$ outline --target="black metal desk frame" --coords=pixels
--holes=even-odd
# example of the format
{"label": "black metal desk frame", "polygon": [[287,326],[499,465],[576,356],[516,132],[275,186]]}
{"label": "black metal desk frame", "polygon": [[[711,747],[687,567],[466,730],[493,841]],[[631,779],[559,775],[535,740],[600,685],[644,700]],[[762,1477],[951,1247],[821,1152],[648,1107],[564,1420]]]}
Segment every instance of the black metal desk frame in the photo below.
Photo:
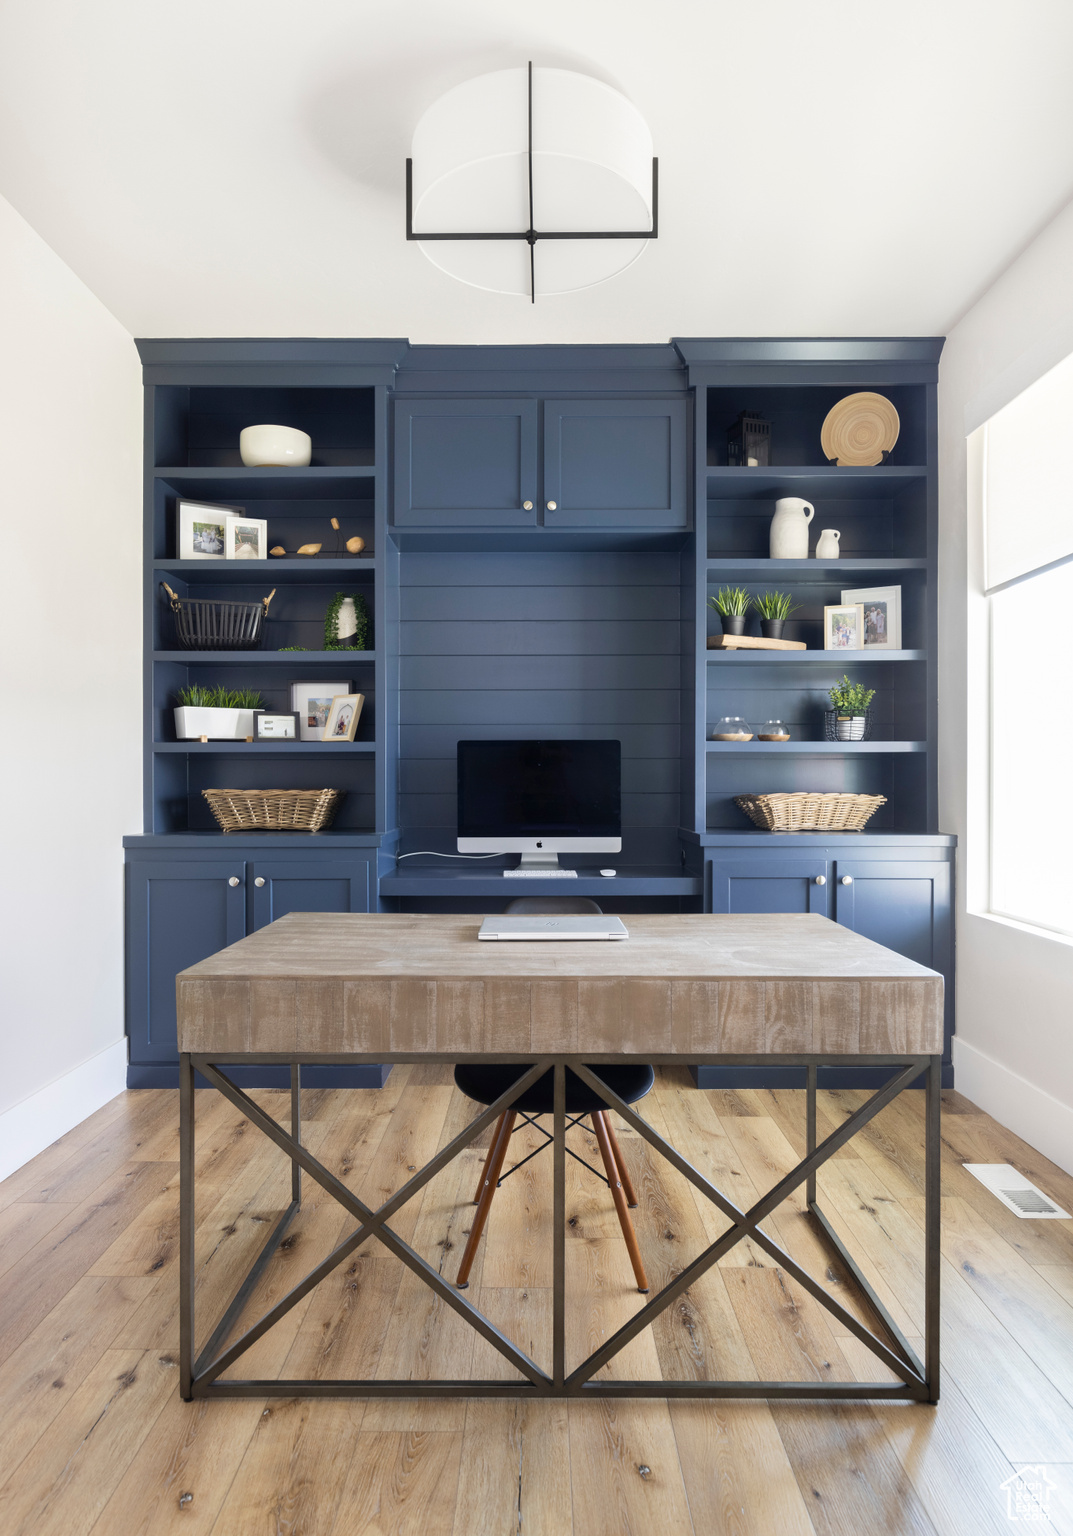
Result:
{"label": "black metal desk frame", "polygon": [[[180,1068],[180,1359],[182,1398],[330,1396],[430,1398],[457,1397],[638,1397],[909,1400],[934,1403],[939,1399],[940,1180],[940,1056],[855,1056],[690,1054],[697,1064],[788,1065],[806,1068],[806,1156],[747,1211],[742,1211],[589,1070],[589,1065],[621,1062],[623,1057],[595,1052],[577,1055],[452,1054],[306,1055],[183,1053]],[[565,1068],[570,1068],[733,1222],[731,1226],[591,1355],[568,1373],[565,1364]],[[553,1164],[553,1334],[551,1375],[522,1352],[389,1226],[387,1220],[550,1068],[554,1069]],[[594,1374],[720,1258],[747,1235],[898,1377],[897,1383],[722,1380],[593,1381]],[[220,1379],[248,1348],[373,1234],[516,1368],[522,1381],[489,1380]],[[300,1072],[302,1063],[356,1063],[376,1062],[510,1062],[529,1069],[377,1210],[368,1207],[301,1145]],[[921,1363],[816,1202],[816,1172],[880,1111],[923,1074],[925,1078],[925,1361]],[[292,1163],[291,1200],[201,1351],[195,1344],[195,1073],[199,1073],[285,1153]],[[303,1170],[357,1220],[357,1228],[240,1338],[223,1347],[301,1203],[301,1175]],[[802,1182],[818,1235],[859,1287],[888,1338],[877,1337],[761,1229],[760,1223]],[[817,1068],[863,1064],[892,1068],[887,1083],[818,1146],[816,1140]],[[291,1066],[291,1127],[289,1133],[228,1078],[220,1062],[285,1064]],[[645,1056],[656,1065],[681,1065],[682,1056]]]}

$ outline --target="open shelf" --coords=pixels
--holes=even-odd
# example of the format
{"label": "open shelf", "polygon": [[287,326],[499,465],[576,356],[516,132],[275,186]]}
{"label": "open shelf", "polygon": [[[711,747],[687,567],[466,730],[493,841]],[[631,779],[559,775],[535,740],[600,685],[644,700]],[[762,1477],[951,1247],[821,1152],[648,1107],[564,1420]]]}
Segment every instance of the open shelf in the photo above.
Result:
{"label": "open shelf", "polygon": [[791,487],[793,493],[808,496],[806,488],[812,488],[816,497],[836,499],[840,492],[853,497],[873,495],[878,490],[902,489],[906,484],[926,479],[926,466],[891,466],[856,467],[825,465],[793,465],[789,466],[708,466],[707,471],[708,495],[714,498],[754,496],[780,496]]}
{"label": "open shelf", "polygon": [[192,666],[207,664],[222,665],[287,665],[304,666],[308,662],[317,664],[348,665],[355,663],[373,663],[376,659],[376,651],[316,651],[312,650],[290,651],[250,651],[238,650],[216,651],[183,650],[160,650],[152,652],[152,660],[159,662],[169,662]]}
{"label": "open shelf", "polygon": [[853,556],[831,560],[807,559],[786,560],[756,557],[731,557],[711,558],[706,562],[709,578],[723,582],[736,579],[762,578],[808,579],[811,575],[826,576],[841,573],[856,575],[884,574],[927,569],[927,560],[922,557],[901,557],[893,556],[869,557]]}
{"label": "open shelf", "polygon": [[275,755],[287,757],[298,755],[350,756],[363,754],[370,755],[376,752],[375,742],[254,742],[226,740],[204,742],[184,740],[176,742],[153,742],[153,754],[181,754],[238,756],[253,755]]}
{"label": "open shelf", "polygon": [[921,649],[841,651],[813,649],[802,651],[734,650],[707,650],[707,662],[739,664],[790,665],[806,662],[835,661],[835,666],[871,664],[875,662],[914,662],[926,660],[927,653]]}
{"label": "open shelf", "polygon": [[874,754],[884,755],[926,752],[927,744],[922,741],[886,741],[848,742],[812,741],[768,742],[725,742],[707,740],[704,745],[707,753],[750,755],[771,753],[786,756],[806,754],[815,754],[840,757]]}
{"label": "open shelf", "polygon": [[195,467],[175,466],[156,468],[154,478],[191,497],[225,501],[240,497],[268,500],[333,500],[368,499],[372,488],[358,482],[372,482],[377,471],[371,466],[245,467]]}
{"label": "open shelf", "polygon": [[374,556],[364,555],[342,558],[279,558],[264,560],[197,560],[159,559],[152,562],[153,573],[160,579],[165,579],[170,575],[186,582],[237,585],[283,578],[290,582],[325,584],[348,580],[369,579],[375,575]]}

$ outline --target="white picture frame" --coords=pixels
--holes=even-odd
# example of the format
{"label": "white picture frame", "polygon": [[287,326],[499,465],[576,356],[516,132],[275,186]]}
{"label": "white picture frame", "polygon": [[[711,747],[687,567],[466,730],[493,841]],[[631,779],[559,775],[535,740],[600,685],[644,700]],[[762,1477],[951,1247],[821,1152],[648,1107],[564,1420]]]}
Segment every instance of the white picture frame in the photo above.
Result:
{"label": "white picture frame", "polygon": [[291,708],[299,713],[300,740],[322,742],[333,700],[337,697],[350,695],[353,690],[352,681],[336,679],[331,681],[296,681],[291,684]]}
{"label": "white picture frame", "polygon": [[864,612],[862,604],[825,605],[824,612],[824,650],[863,650]]}
{"label": "white picture frame", "polygon": [[207,503],[180,498],[176,502],[176,543],[179,560],[221,560],[226,558],[228,517],[244,516],[244,507]]}
{"label": "white picture frame", "polygon": [[841,594],[843,604],[861,604],[864,612],[863,650],[902,650],[901,585],[864,589],[844,590]]}
{"label": "white picture frame", "polygon": [[245,559],[267,560],[268,556],[267,541],[267,520],[247,517],[240,514],[229,514],[226,520],[225,545],[225,556],[228,560]]}

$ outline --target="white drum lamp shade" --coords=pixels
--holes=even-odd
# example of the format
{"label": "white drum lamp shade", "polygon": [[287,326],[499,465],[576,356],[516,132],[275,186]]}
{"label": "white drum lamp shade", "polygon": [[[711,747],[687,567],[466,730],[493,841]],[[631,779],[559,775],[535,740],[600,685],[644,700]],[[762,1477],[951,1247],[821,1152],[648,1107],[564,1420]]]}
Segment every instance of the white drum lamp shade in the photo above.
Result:
{"label": "white drum lamp shade", "polygon": [[[655,181],[652,136],[641,114],[621,93],[593,78],[567,70],[528,67],[485,74],[452,89],[429,107],[415,127],[412,149],[412,185],[409,235],[437,267],[463,282],[493,292],[531,296],[570,292],[604,281],[634,263],[655,231]],[[596,238],[601,235],[625,233],[629,238]],[[478,238],[450,239],[462,233]]]}

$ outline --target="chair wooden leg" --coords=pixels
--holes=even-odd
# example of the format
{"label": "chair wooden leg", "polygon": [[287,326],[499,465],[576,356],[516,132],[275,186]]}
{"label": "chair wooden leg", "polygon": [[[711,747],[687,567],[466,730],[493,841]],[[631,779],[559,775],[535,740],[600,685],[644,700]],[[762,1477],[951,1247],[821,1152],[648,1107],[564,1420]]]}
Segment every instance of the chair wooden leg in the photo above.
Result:
{"label": "chair wooden leg", "polygon": [[621,1181],[628,1205],[632,1208],[636,1208],[638,1204],[637,1196],[614,1128],[609,1113],[602,1112],[608,1134],[609,1140],[620,1175]]}
{"label": "chair wooden leg", "polygon": [[606,1173],[635,1276],[638,1290],[642,1293],[647,1293],[649,1289],[618,1166],[613,1147],[605,1112],[595,1110],[591,1117]]}
{"label": "chair wooden leg", "polygon": [[499,1121],[493,1143],[480,1197],[456,1280],[456,1286],[461,1289],[468,1287],[470,1271],[487,1218],[501,1172],[517,1115],[516,1111],[508,1110]]}
{"label": "chair wooden leg", "polygon": [[490,1141],[488,1151],[484,1163],[478,1185],[473,1198],[473,1205],[478,1205],[484,1189],[487,1177],[498,1143],[499,1136],[506,1113],[505,1111],[496,1122]]}

